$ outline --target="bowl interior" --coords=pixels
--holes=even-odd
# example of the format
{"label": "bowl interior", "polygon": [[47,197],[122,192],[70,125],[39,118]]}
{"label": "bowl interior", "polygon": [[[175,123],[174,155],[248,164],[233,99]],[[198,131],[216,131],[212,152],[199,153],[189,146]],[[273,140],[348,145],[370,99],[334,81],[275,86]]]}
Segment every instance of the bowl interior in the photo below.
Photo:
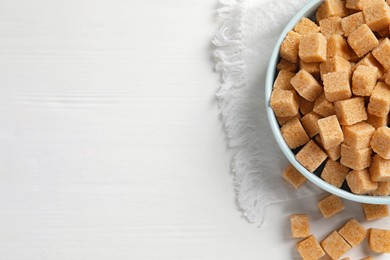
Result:
{"label": "bowl interior", "polygon": [[[343,198],[361,203],[378,204],[390,204],[390,196],[383,197],[379,197],[363,195],[356,195],[348,191],[336,187],[326,182],[316,175],[310,172],[301,165],[295,158],[294,154],[287,145],[282,137],[276,117],[270,105],[270,99],[274,82],[276,75],[276,68],[279,58],[279,50],[282,42],[288,32],[292,30],[299,21],[304,17],[310,18],[314,16],[315,12],[324,0],[313,0],[308,3],[292,18],[283,31],[275,46],[270,59],[266,76],[265,91],[265,102],[267,115],[272,131],[277,142],[282,151],[292,165],[310,181],[328,192]],[[322,171],[321,166],[315,173]]]}

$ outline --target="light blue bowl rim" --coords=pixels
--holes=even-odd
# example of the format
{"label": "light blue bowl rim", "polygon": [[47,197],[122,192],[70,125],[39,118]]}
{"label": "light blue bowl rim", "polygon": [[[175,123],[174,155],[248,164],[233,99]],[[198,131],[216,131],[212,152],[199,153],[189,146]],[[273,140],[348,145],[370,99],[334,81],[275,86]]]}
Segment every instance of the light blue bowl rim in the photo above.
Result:
{"label": "light blue bowl rim", "polygon": [[268,120],[275,138],[279,146],[284,154],[293,166],[300,172],[310,181],[324,190],[330,193],[349,200],[362,203],[375,204],[390,204],[390,196],[381,197],[362,195],[356,195],[336,187],[326,182],[319,177],[309,171],[305,168],[296,160],[294,155],[285,142],[281,134],[279,126],[275,115],[270,105],[270,101],[276,70],[276,65],[279,59],[279,52],[280,46],[287,33],[292,30],[302,17],[310,17],[323,1],[324,0],[313,0],[308,3],[292,18],[283,31],[278,40],[275,46],[270,59],[266,76],[265,93],[265,103]]}

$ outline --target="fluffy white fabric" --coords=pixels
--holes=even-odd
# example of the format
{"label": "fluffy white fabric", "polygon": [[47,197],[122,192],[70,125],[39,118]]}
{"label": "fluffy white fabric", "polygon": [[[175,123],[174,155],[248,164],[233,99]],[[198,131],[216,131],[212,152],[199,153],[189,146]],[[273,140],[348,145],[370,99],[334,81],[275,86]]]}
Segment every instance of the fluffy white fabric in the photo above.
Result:
{"label": "fluffy white fabric", "polygon": [[287,23],[298,10],[303,7],[307,0],[274,1],[260,0],[220,0],[221,6],[218,11],[222,22],[213,42],[216,47],[214,54],[216,59],[216,69],[221,75],[221,86],[217,93],[217,98],[226,132],[229,147],[237,150],[232,162],[232,170],[234,174],[234,180],[239,208],[243,211],[245,217],[251,222],[262,224],[268,204],[316,195],[320,193],[320,189],[309,183],[297,191],[292,188],[282,180],[281,175],[283,168],[287,165],[287,161],[277,145],[270,129],[265,111],[264,96],[264,89],[265,75],[269,58],[278,37]]}

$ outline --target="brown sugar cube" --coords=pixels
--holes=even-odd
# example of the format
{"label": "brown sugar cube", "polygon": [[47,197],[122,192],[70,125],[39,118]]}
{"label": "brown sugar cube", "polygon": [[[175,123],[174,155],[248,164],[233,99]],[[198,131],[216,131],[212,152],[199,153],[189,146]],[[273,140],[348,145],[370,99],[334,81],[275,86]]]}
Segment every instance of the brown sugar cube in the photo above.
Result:
{"label": "brown sugar cube", "polygon": [[318,129],[324,148],[329,149],[329,148],[337,146],[343,142],[344,138],[344,136],[336,115],[334,115],[324,118],[318,120]]}
{"label": "brown sugar cube", "polygon": [[383,1],[378,1],[378,2],[371,5],[366,8],[363,9],[363,13],[364,15],[365,21],[369,28],[374,31],[379,31],[384,29],[390,25],[390,8],[388,4]]}
{"label": "brown sugar cube", "polygon": [[327,183],[331,184],[336,187],[340,188],[345,180],[346,177],[349,172],[349,169],[338,162],[332,160],[328,160],[326,163],[324,168],[321,174],[321,178],[327,182]]}
{"label": "brown sugar cube", "polygon": [[344,71],[339,71],[341,72],[334,72],[326,74],[323,77],[324,91],[326,97],[328,101],[333,102],[342,100],[350,98],[352,95],[350,84],[350,81],[348,73]]}
{"label": "brown sugar cube", "polygon": [[327,117],[335,114],[334,106],[332,102],[330,102],[326,99],[325,94],[321,94],[316,100],[314,104],[313,111],[319,115],[323,117]]}
{"label": "brown sugar cube", "polygon": [[348,9],[361,10],[362,10],[373,4],[382,1],[383,3],[383,0],[346,0],[346,6]]}
{"label": "brown sugar cube", "polygon": [[285,168],[282,175],[283,179],[289,183],[296,189],[297,189],[301,186],[306,182],[306,179],[298,170],[297,171],[293,165],[289,165],[289,166]]}
{"label": "brown sugar cube", "polygon": [[356,69],[353,74],[352,81],[352,91],[355,95],[362,96],[370,96],[377,82],[378,70],[376,67],[370,66],[361,65],[356,68]]}
{"label": "brown sugar cube", "polygon": [[387,182],[378,182],[378,188],[374,191],[370,192],[369,195],[374,196],[389,196],[390,194],[390,183],[389,181]]}
{"label": "brown sugar cube", "polygon": [[296,63],[292,63],[284,59],[280,59],[279,63],[277,64],[277,68],[279,71],[282,70],[286,70],[290,72],[295,73],[298,71],[298,64]]}
{"label": "brown sugar cube", "polygon": [[285,141],[286,142],[290,149],[294,149],[303,145],[307,143],[310,139],[300,121],[298,118],[294,117],[289,121],[281,127],[281,133]]}
{"label": "brown sugar cube", "polygon": [[314,76],[314,77],[318,77],[320,74],[320,63],[306,63],[301,60],[300,59],[299,65],[300,69],[308,72]]}
{"label": "brown sugar cube", "polygon": [[344,17],[348,15],[349,13],[346,7],[345,6],[345,2],[340,0],[325,0],[324,2],[319,8],[316,13],[317,22],[318,21],[333,16],[337,16]]}
{"label": "brown sugar cube", "polygon": [[350,62],[342,57],[338,56],[333,57],[327,60],[327,61],[320,64],[320,72],[321,78],[323,81],[323,76],[328,73],[342,71],[344,71],[348,73],[348,75],[351,75],[352,71],[352,67]]}
{"label": "brown sugar cube", "polygon": [[313,235],[312,235],[307,238],[297,243],[296,248],[303,260],[316,260],[320,258],[325,255],[325,253],[322,248]]}
{"label": "brown sugar cube", "polygon": [[358,245],[363,241],[366,236],[367,232],[365,228],[356,220],[354,219],[349,219],[338,232],[352,247],[354,247]]}
{"label": "brown sugar cube", "polygon": [[338,259],[348,251],[352,248],[351,247],[340,235],[337,231],[334,231],[320,243],[325,252],[333,259]]}
{"label": "brown sugar cube", "polygon": [[342,17],[341,26],[344,32],[344,35],[347,37],[356,29],[365,23],[363,12],[360,12],[353,14],[343,18]]}
{"label": "brown sugar cube", "polygon": [[382,157],[378,155],[373,155],[372,160],[370,167],[370,176],[373,181],[380,182],[389,182],[390,180],[390,160],[382,158]]}
{"label": "brown sugar cube", "polygon": [[330,17],[319,21],[321,32],[325,37],[327,39],[332,35],[342,35],[345,33],[344,32],[341,26],[341,17],[336,16],[334,17]]}
{"label": "brown sugar cube", "polygon": [[346,176],[346,180],[349,187],[354,194],[366,194],[375,190],[379,187],[378,186],[377,182],[373,182],[370,178],[368,170],[364,170],[356,171],[358,170],[353,170]]}
{"label": "brown sugar cube", "polygon": [[300,112],[304,115],[305,115],[310,112],[313,111],[314,103],[315,102],[311,102],[307,100],[302,97],[300,97],[299,108],[300,106]]}
{"label": "brown sugar cube", "polygon": [[361,65],[376,67],[378,70],[378,79],[382,77],[384,73],[384,69],[382,65],[378,62],[372,54],[373,53],[370,53],[368,54],[356,64],[354,68],[352,68],[353,71],[356,70],[357,67]]}
{"label": "brown sugar cube", "polygon": [[308,18],[304,18],[295,26],[294,31],[302,35],[308,35],[308,34],[320,32],[320,30],[319,26],[309,19]]}
{"label": "brown sugar cube", "polygon": [[375,220],[387,217],[389,216],[389,212],[388,205],[384,205],[368,204],[362,204],[362,205],[366,220],[369,221]]}
{"label": "brown sugar cube", "polygon": [[327,54],[327,41],[324,35],[320,33],[314,33],[312,34],[306,35],[301,38],[299,45],[299,56],[304,62],[311,63],[322,62],[326,60]]}
{"label": "brown sugar cube", "polygon": [[372,138],[371,142],[371,146],[374,152],[375,152],[383,158],[386,159],[390,159],[390,129],[386,126],[377,129]]}
{"label": "brown sugar cube", "polygon": [[368,123],[374,127],[376,129],[381,128],[379,127],[387,126],[388,124],[388,116],[380,117],[373,115],[369,113],[368,112],[368,116],[367,123]]}
{"label": "brown sugar cube", "polygon": [[339,121],[341,125],[351,125],[367,120],[367,115],[364,102],[364,99],[360,97],[355,97],[357,98],[353,98],[345,100],[335,102],[334,105],[335,112]]}
{"label": "brown sugar cube", "polygon": [[373,251],[377,253],[390,253],[390,230],[386,230],[380,229],[371,228],[369,231],[368,236],[368,240],[369,248]]}
{"label": "brown sugar cube", "polygon": [[302,117],[301,122],[309,137],[311,138],[318,134],[319,132],[318,128],[317,121],[322,118],[322,117],[318,115],[314,112],[311,112]]}
{"label": "brown sugar cube", "polygon": [[280,49],[280,56],[284,59],[288,61],[293,63],[297,63],[299,58],[298,54],[299,52],[299,46],[300,40],[302,36],[296,32],[290,31],[286,36],[286,37],[282,43]]}
{"label": "brown sugar cube", "polygon": [[347,40],[349,44],[356,54],[360,57],[362,57],[369,52],[379,45],[379,41],[371,30],[366,24],[363,24],[349,35]]}
{"label": "brown sugar cube", "polygon": [[351,60],[352,56],[355,55],[352,50],[349,46],[346,40],[343,36],[339,35],[332,35],[328,38],[327,47],[327,58],[329,59],[334,57],[339,56],[345,59],[346,60]]}
{"label": "brown sugar cube", "polygon": [[270,103],[271,106],[276,116],[281,117],[295,116],[298,112],[299,106],[299,101],[298,96],[295,91],[290,90],[274,89],[271,96]]}
{"label": "brown sugar cube", "polygon": [[371,94],[370,99],[367,110],[369,113],[375,115],[379,117],[383,117],[387,116],[390,110],[390,85],[380,82],[378,82]]}
{"label": "brown sugar cube", "polygon": [[283,126],[284,125],[293,118],[296,117],[299,119],[301,119],[301,117],[299,113],[298,114],[294,116],[284,117],[276,117],[277,120],[280,126]]}
{"label": "brown sugar cube", "polygon": [[384,70],[390,70],[390,40],[387,38],[384,39],[384,40],[380,42],[379,46],[375,48],[372,52],[373,55],[380,64],[386,69]]}
{"label": "brown sugar cube", "polygon": [[292,73],[285,70],[280,70],[277,77],[275,80],[273,88],[275,89],[294,90],[290,82],[291,80],[295,75],[295,73]]}
{"label": "brown sugar cube", "polygon": [[301,163],[308,171],[313,172],[326,160],[327,156],[318,146],[313,140],[310,140],[296,155],[296,157],[297,161]]}
{"label": "brown sugar cube", "polygon": [[378,33],[382,38],[387,37],[390,35],[390,28],[388,27],[386,27],[386,28],[378,32]]}
{"label": "brown sugar cube", "polygon": [[334,161],[338,160],[341,156],[341,145],[327,149],[324,148],[322,142],[322,141],[319,135],[318,135],[314,138],[316,142],[320,147],[322,149],[323,149],[326,154],[327,154],[330,159]]}
{"label": "brown sugar cube", "polygon": [[298,94],[307,100],[312,102],[321,94],[323,90],[321,86],[318,82],[311,74],[304,70],[300,70],[291,80],[291,83],[296,91],[298,92]]}
{"label": "brown sugar cube", "polygon": [[375,128],[369,124],[364,122],[362,122],[351,126],[347,126],[343,127],[344,139],[344,144],[348,146],[356,149],[369,148],[370,146],[371,139],[373,135],[375,132]]}
{"label": "brown sugar cube", "polygon": [[340,159],[341,164],[354,170],[362,170],[370,166],[371,160],[372,149],[370,148],[356,149],[343,144],[341,146],[341,161]]}
{"label": "brown sugar cube", "polygon": [[329,218],[334,215],[340,212],[345,208],[343,203],[341,199],[338,197],[334,195],[331,195],[327,197],[318,202],[317,205],[321,212],[324,218]]}
{"label": "brown sugar cube", "polygon": [[310,235],[309,226],[309,221],[307,215],[303,214],[295,214],[290,216],[290,220],[292,237],[295,238],[304,238],[309,236]]}

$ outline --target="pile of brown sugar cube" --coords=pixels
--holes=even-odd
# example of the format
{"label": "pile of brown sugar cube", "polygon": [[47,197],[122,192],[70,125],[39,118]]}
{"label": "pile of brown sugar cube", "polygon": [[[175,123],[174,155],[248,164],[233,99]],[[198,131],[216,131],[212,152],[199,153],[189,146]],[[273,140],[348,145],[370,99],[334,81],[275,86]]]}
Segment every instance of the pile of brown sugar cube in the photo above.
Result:
{"label": "pile of brown sugar cube", "polygon": [[380,0],[325,0],[316,13],[316,21],[304,18],[287,34],[280,48],[280,61],[277,66],[278,74],[274,83],[270,104],[281,127],[280,131],[286,143],[296,154],[296,158],[309,172],[315,172],[328,183],[356,194],[365,194],[375,196],[390,196],[390,133],[389,122],[390,100],[390,1]]}
{"label": "pile of brown sugar cube", "polygon": [[[275,80],[270,103],[280,125],[282,135],[286,143],[295,154],[296,158],[307,170],[316,174],[330,184],[356,194],[376,196],[390,196],[390,133],[389,122],[390,100],[390,0],[325,0],[316,13],[316,21],[304,17],[285,38],[280,49],[280,60],[277,66],[278,74]],[[304,260],[318,259],[326,254],[332,259],[338,259],[352,248],[360,244],[367,237],[369,248],[375,253],[390,253],[390,230],[372,228],[367,230],[355,219],[349,219],[339,230],[334,230],[320,243],[310,231],[308,215],[296,214],[290,217],[293,238],[303,238],[296,246],[299,253]],[[345,209],[342,200],[333,194],[318,202],[317,206],[324,217],[328,218]],[[373,220],[389,216],[388,205],[362,204],[367,222]],[[296,188],[300,187],[306,180],[291,164],[283,173],[283,178]]]}

